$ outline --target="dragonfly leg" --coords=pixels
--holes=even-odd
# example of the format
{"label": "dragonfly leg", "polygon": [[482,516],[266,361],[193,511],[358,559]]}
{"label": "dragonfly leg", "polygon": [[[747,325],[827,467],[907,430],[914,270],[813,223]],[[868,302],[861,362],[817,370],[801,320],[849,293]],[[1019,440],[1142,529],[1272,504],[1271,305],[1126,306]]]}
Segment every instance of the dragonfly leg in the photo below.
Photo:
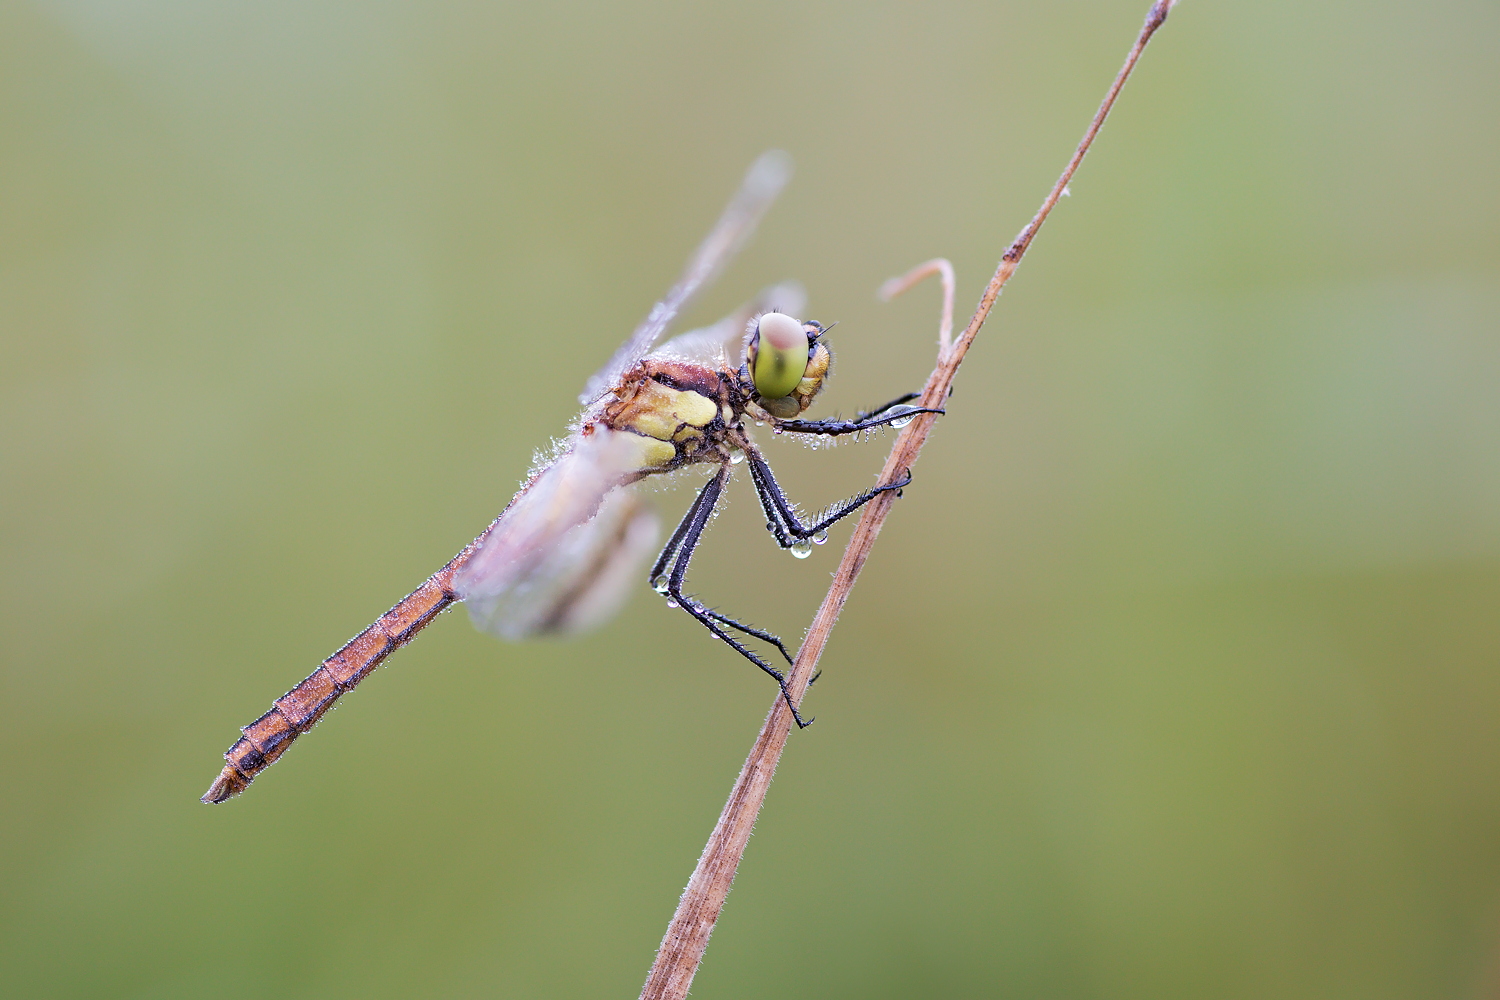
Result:
{"label": "dragonfly leg", "polygon": [[[683,539],[693,524],[699,504],[704,503],[705,487],[674,531],[650,572],[649,578],[654,587],[662,579],[668,565],[680,547]],[[775,646],[789,665],[793,662],[793,657],[783,641],[776,634],[743,623],[708,608],[702,608],[703,612],[722,624]]]}
{"label": "dragonfly leg", "polygon": [[792,655],[780,637],[768,631],[744,624],[708,608],[703,608],[704,613],[726,626],[734,629],[775,646],[789,665],[795,662]]}
{"label": "dragonfly leg", "polygon": [[921,392],[910,392],[867,412],[861,412],[856,415],[856,420],[860,420],[883,413],[891,408],[909,403],[920,397]]}
{"label": "dragonfly leg", "polygon": [[804,523],[794,510],[762,455],[747,453],[747,460],[758,497],[768,518],[767,527],[772,531],[781,547],[788,548],[796,542],[810,538],[858,509],[883,492],[894,490],[898,492],[913,480],[908,470],[897,481],[868,490],[836,505],[809,523]]}
{"label": "dragonfly leg", "polygon": [[774,427],[781,432],[811,434],[827,436],[839,436],[858,433],[899,421],[906,421],[916,414],[925,413],[944,414],[945,410],[938,408],[917,407],[905,406],[909,401],[916,398],[918,394],[909,393],[868,413],[861,413],[853,420],[826,419],[822,420],[777,420]]}
{"label": "dragonfly leg", "polygon": [[[724,642],[774,679],[799,728],[804,728],[813,722],[801,717],[788,689],[785,674],[757,655],[722,627],[727,626],[774,644],[790,663],[791,657],[782,641],[771,633],[742,624],[707,608],[700,602],[684,593],[682,589],[691,558],[730,474],[730,468],[726,463],[704,486],[675,531],[653,569],[652,578],[653,586],[663,586],[667,596]],[[672,568],[662,584],[662,574],[669,562]]]}
{"label": "dragonfly leg", "polygon": [[649,580],[655,589],[680,546],[684,538],[694,523],[700,507],[707,503],[711,512],[722,489],[722,483],[715,487],[715,481],[721,477],[718,475],[701,489],[685,515],[673,532],[650,571]]}

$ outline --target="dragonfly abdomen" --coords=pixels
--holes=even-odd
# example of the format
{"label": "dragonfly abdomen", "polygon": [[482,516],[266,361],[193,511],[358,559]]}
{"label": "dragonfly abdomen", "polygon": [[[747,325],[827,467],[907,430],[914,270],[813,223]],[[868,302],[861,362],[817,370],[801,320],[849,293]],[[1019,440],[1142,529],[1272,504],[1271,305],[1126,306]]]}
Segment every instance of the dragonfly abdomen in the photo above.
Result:
{"label": "dragonfly abdomen", "polygon": [[226,765],[203,798],[203,802],[220,803],[244,790],[262,770],[274,763],[298,736],[311,729],[344,692],[351,690],[385,658],[410,640],[435,617],[458,599],[451,586],[451,577],[471,550],[467,549],[326,660],[315,671],[274,702],[271,710],[242,730],[244,736],[225,752]]}

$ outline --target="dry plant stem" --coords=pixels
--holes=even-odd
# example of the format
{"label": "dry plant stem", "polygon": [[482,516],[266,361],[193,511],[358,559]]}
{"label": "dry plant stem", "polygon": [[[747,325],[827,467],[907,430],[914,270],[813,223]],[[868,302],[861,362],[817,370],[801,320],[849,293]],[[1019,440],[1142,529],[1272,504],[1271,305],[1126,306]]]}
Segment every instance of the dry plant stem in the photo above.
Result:
{"label": "dry plant stem", "polygon": [[943,294],[943,305],[939,328],[939,363],[947,358],[952,346],[953,305],[956,284],[954,270],[950,262],[943,258],[937,258],[923,263],[900,277],[889,279],[881,285],[877,295],[884,301],[890,301],[933,274],[940,275]]}
{"label": "dry plant stem", "polygon": [[[642,1000],[681,1000],[686,996],[736,872],[792,724],[790,711],[778,696],[760,732],[669,925],[641,995]],[[1165,20],[1176,0],[1158,0],[1153,6],[1136,41],[1067,166],[1033,218],[1008,248],[965,330],[950,347],[947,336],[941,336],[938,364],[924,387],[920,406],[941,407],[947,397],[958,368],[994,303],[1084,157],[1150,38]],[[848,544],[828,592],[815,615],[787,680],[792,699],[800,703],[831,633],[896,496],[887,491],[867,504]],[[902,431],[886,461],[879,482],[890,482],[913,467],[937,417],[923,413]],[[888,282],[885,288],[895,295],[928,274],[943,273],[942,263],[928,262],[904,277]],[[951,270],[945,277],[945,286],[951,288]]]}

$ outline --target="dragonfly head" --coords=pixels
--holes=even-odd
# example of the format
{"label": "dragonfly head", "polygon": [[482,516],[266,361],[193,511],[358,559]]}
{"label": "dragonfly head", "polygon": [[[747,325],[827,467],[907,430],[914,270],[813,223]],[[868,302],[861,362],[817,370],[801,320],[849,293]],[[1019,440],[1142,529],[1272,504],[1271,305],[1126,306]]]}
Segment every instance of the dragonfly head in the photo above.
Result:
{"label": "dragonfly head", "polygon": [[799,321],[784,313],[770,312],[757,317],[746,350],[746,369],[753,384],[757,403],[771,415],[783,419],[795,418],[808,407],[822,387],[831,363],[831,355],[827,347],[818,342],[826,328],[814,321]]}

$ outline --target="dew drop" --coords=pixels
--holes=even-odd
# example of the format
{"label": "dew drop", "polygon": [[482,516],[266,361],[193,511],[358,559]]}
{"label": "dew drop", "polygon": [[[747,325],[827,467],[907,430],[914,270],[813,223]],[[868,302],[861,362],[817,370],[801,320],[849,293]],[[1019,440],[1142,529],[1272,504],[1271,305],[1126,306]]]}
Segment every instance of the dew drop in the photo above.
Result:
{"label": "dew drop", "polygon": [[674,609],[679,607],[678,602],[672,599],[668,599],[666,602],[666,606],[669,608]]}
{"label": "dew drop", "polygon": [[903,414],[889,421],[889,426],[895,428],[900,428],[905,426],[913,420],[916,414],[913,407],[904,406],[893,408],[893,412],[897,412]]}
{"label": "dew drop", "polygon": [[789,549],[790,553],[796,558],[801,559],[807,559],[811,554],[813,546],[812,542],[805,539],[800,539],[792,543]]}
{"label": "dew drop", "polygon": [[821,530],[811,536],[811,541],[816,545],[824,545],[828,540],[828,534],[826,530]]}
{"label": "dew drop", "polygon": [[737,465],[742,463],[746,460],[743,451],[735,451],[731,453],[729,460],[732,465]]}
{"label": "dew drop", "polygon": [[651,585],[656,592],[660,594],[665,594],[669,588],[669,581],[667,576],[664,574],[658,576],[651,581]]}

